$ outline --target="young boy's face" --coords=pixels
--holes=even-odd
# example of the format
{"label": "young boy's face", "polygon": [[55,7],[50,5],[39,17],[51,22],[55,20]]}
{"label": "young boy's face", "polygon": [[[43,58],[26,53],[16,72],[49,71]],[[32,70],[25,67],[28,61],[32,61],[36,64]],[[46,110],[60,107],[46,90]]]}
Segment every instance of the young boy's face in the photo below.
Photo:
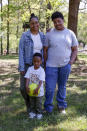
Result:
{"label": "young boy's face", "polygon": [[41,58],[39,56],[35,56],[33,59],[34,68],[37,69],[39,68],[42,62]]}

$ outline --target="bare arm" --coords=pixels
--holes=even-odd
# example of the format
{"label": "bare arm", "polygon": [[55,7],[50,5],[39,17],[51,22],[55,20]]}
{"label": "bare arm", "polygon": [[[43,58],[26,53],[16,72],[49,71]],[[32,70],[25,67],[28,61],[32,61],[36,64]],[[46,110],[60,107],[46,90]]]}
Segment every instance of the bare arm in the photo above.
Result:
{"label": "bare arm", "polygon": [[25,75],[25,71],[21,71],[19,72],[23,75]]}
{"label": "bare arm", "polygon": [[72,50],[71,57],[69,63],[70,64],[72,65],[74,63],[77,56],[77,51],[78,53],[77,46],[75,46],[71,48]]}
{"label": "bare arm", "polygon": [[48,47],[44,46],[43,51],[44,49],[44,68],[46,65],[47,55]]}
{"label": "bare arm", "polygon": [[38,91],[41,86],[42,82],[41,80],[40,80],[37,88],[34,90],[34,94],[38,94]]}
{"label": "bare arm", "polygon": [[29,93],[29,85],[30,79],[26,78],[26,92]]}

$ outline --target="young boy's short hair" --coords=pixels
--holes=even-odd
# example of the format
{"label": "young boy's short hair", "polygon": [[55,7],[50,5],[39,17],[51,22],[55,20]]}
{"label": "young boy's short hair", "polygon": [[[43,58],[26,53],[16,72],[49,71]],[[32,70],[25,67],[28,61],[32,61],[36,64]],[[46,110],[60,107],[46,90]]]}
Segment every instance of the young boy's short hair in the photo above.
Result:
{"label": "young boy's short hair", "polygon": [[60,18],[64,20],[64,17],[62,13],[57,11],[53,13],[51,17],[52,21],[56,18]]}
{"label": "young boy's short hair", "polygon": [[33,58],[36,56],[41,58],[42,61],[42,55],[39,53],[35,53],[33,56]]}

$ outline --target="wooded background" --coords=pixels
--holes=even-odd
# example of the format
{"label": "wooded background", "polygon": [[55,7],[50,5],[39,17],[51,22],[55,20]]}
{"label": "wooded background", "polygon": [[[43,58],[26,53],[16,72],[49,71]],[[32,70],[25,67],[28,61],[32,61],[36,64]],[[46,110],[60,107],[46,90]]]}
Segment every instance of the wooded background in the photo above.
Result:
{"label": "wooded background", "polygon": [[[21,35],[23,31],[26,31],[26,29],[24,28],[26,24],[24,23],[29,22],[29,20],[30,14],[33,13],[38,16],[40,24],[40,30],[44,32],[45,33],[48,28],[53,27],[53,26],[52,22],[50,18],[51,14],[55,11],[60,11],[63,13],[65,21],[65,26],[74,31],[77,36],[78,40],[81,41],[86,44],[87,42],[87,20],[87,0],[0,0],[0,9],[1,7],[0,14],[0,55],[14,53],[18,53],[18,49],[19,41]],[[3,3],[6,2],[6,4]]]}

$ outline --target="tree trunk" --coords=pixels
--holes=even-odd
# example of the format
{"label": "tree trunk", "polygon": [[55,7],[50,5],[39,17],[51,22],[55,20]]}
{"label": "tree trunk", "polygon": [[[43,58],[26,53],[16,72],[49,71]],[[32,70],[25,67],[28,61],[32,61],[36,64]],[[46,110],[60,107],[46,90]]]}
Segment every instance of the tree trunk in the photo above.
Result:
{"label": "tree trunk", "polygon": [[26,2],[27,2],[30,15],[31,15],[31,6],[30,1],[26,0]]}
{"label": "tree trunk", "polygon": [[[3,48],[2,37],[2,33],[1,35],[1,55],[3,55]],[[3,18],[2,14],[1,15],[1,33],[2,31],[2,26]],[[1,13],[2,13],[2,0],[1,1]]]}
{"label": "tree trunk", "polygon": [[[50,28],[49,27],[50,16],[47,16],[46,19],[46,30]],[[47,4],[47,9],[51,10],[52,8],[50,2]]]}
{"label": "tree trunk", "polygon": [[[20,15],[19,10],[18,8],[17,14],[17,18],[18,20],[17,25],[16,29],[17,27],[16,32],[16,38],[17,44],[18,46],[18,41],[19,29],[19,22],[20,24],[19,19]],[[16,47],[16,53],[18,53],[18,47]],[[19,0],[18,1],[18,7],[19,5]]]}
{"label": "tree trunk", "polygon": [[78,13],[80,2],[82,0],[69,0],[69,8],[68,21],[68,28],[74,31],[74,32],[77,36],[77,29],[78,17]]}
{"label": "tree trunk", "polygon": [[7,54],[9,54],[9,0],[8,0],[7,13]]}

